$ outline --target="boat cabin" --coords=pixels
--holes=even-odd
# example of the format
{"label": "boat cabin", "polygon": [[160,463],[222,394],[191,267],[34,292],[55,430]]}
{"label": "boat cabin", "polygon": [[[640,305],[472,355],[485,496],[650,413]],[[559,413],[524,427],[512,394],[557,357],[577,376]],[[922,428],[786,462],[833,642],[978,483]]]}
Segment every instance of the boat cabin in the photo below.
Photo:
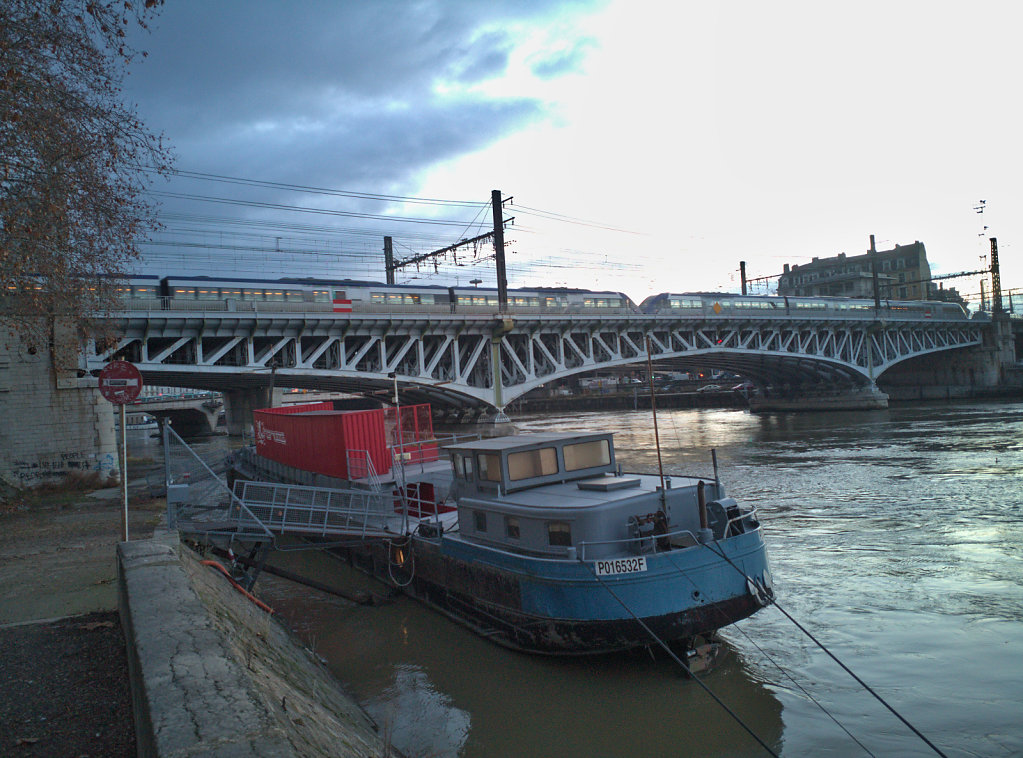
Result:
{"label": "boat cabin", "polygon": [[447,448],[452,460],[455,479],[459,492],[466,495],[473,493],[504,494],[548,484],[559,483],[614,471],[615,463],[611,433],[570,435],[558,434],[527,434],[487,439]]}
{"label": "boat cabin", "polygon": [[697,480],[689,477],[675,478],[679,486],[662,494],[657,476],[637,474],[622,475],[617,469],[612,433],[581,434],[527,434],[481,440],[447,447],[454,471],[453,494],[457,502],[459,538],[521,553],[551,557],[575,557],[577,547],[586,542],[585,558],[592,559],[652,549],[653,541],[637,539],[644,529],[649,533],[657,511],[667,511],[663,526],[693,530],[700,528],[695,508]]}

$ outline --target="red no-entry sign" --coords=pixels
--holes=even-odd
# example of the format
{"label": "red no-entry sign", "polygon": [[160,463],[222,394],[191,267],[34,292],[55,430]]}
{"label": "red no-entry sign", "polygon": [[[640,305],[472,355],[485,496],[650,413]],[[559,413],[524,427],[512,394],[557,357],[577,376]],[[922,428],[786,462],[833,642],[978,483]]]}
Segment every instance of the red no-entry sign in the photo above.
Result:
{"label": "red no-entry sign", "polygon": [[132,364],[126,361],[113,361],[103,368],[99,375],[99,389],[104,398],[115,404],[121,405],[131,402],[139,396],[143,384],[142,377],[138,369]]}

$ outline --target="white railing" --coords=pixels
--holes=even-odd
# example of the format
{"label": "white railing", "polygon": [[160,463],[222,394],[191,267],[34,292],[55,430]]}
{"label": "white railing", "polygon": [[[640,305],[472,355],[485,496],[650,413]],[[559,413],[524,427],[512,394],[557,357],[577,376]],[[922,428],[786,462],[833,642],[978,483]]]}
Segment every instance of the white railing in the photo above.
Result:
{"label": "white railing", "polygon": [[240,500],[251,514],[269,531],[275,534],[292,534],[323,537],[336,537],[340,536],[366,538],[393,535],[392,525],[394,517],[392,496],[388,493],[365,490],[343,490],[247,481],[238,483]]}

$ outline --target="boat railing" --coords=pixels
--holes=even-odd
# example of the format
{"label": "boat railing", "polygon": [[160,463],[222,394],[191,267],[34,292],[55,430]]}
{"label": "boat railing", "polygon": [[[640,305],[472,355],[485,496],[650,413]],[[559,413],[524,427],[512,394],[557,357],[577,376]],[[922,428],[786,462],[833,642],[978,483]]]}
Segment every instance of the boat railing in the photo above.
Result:
{"label": "boat railing", "polygon": [[[613,547],[618,548],[607,552],[615,555],[623,553],[640,554],[659,552],[658,544],[667,544],[670,549],[686,548],[701,544],[698,535],[689,529],[682,529],[659,534],[649,532],[625,539],[592,541],[582,541],[576,544],[579,560],[587,560],[588,549]],[[754,507],[727,520],[719,535],[715,533],[714,539],[722,539],[725,535],[733,536],[742,532],[732,529],[733,524],[755,517],[758,508]]]}
{"label": "boat railing", "polygon": [[372,489],[377,490],[381,489],[381,480],[368,450],[350,449],[346,451],[346,462],[349,480],[366,480]]}

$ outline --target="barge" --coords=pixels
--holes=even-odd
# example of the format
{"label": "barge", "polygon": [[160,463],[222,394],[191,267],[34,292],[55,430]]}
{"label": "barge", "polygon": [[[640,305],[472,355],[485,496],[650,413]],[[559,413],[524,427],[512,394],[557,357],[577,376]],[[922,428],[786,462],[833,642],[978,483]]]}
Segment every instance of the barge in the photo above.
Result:
{"label": "barge", "polygon": [[[532,434],[447,442],[434,438],[421,410],[401,408],[390,422],[385,409],[350,413],[378,414],[379,423],[306,407],[307,418],[334,419],[334,425],[380,441],[390,431],[387,453],[356,449],[362,440],[340,440],[348,464],[332,474],[314,473],[281,461],[281,444],[305,445],[308,435],[297,431],[304,410],[291,408],[286,415],[287,433],[271,427],[286,416],[256,413],[265,443],[240,455],[237,461],[240,477],[308,484],[307,489],[383,492],[377,508],[367,510],[367,520],[351,526],[354,537],[339,549],[356,565],[501,645],[527,652],[564,655],[601,654],[665,642],[691,646],[696,639],[753,614],[771,601],[773,589],[758,513],[728,497],[718,477],[670,476],[623,472],[616,459],[612,432]],[[353,461],[365,459],[374,472],[358,471]],[[406,423],[401,412],[411,413],[416,424]],[[321,430],[314,434],[321,441],[328,438]]]}

